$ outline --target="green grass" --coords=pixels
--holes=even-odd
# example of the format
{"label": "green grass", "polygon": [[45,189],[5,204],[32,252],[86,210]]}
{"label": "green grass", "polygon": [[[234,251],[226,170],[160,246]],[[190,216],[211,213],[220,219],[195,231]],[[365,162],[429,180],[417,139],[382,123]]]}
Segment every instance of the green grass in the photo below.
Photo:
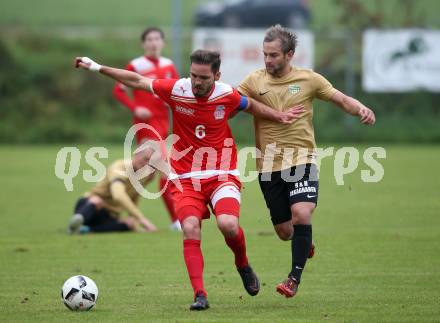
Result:
{"label": "green grass", "polygon": [[[286,300],[275,293],[273,286],[286,276],[289,268],[289,244],[281,242],[274,236],[257,182],[247,183],[244,188],[241,221],[247,235],[249,257],[262,282],[262,291],[254,299],[244,293],[238,274],[234,271],[232,256],[212,221],[205,221],[203,229],[203,247],[205,258],[205,278],[212,309],[202,313],[192,313],[187,310],[192,294],[181,253],[182,245],[180,234],[167,231],[168,220],[160,201],[142,201],[141,208],[162,230],[155,234],[118,234],[71,236],[65,234],[66,224],[76,198],[91,185],[78,178],[74,182],[74,192],[66,192],[62,182],[54,176],[54,162],[59,146],[1,146],[0,179],[0,205],[1,215],[0,238],[0,316],[2,322],[62,322],[66,321],[97,322],[221,322],[225,321],[248,322],[428,322],[439,320],[440,253],[439,178],[438,161],[440,157],[440,146],[389,146],[384,164],[385,176],[381,183],[364,183],[360,181],[360,169],[366,169],[362,163],[356,172],[345,177],[345,186],[336,186],[332,173],[333,159],[324,159],[321,175],[319,207],[314,216],[314,239],[317,245],[317,254],[307,265],[298,295],[294,299]],[[86,313],[69,312],[62,304],[59,293],[65,279],[79,273],[93,277],[101,292],[96,308]],[[110,161],[121,156],[122,148],[113,146],[109,150]]]}

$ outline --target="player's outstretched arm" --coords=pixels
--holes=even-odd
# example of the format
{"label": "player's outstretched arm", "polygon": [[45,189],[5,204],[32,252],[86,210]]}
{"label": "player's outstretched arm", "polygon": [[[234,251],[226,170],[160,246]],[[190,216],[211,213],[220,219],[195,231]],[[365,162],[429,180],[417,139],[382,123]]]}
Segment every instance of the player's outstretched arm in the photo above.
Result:
{"label": "player's outstretched arm", "polygon": [[248,98],[249,101],[248,106],[244,111],[245,111],[255,116],[266,119],[278,122],[285,124],[289,124],[294,122],[304,111],[304,107],[301,105],[295,106],[286,111],[281,112],[271,108],[262,103],[251,98]]}
{"label": "player's outstretched arm", "polygon": [[339,91],[337,91],[330,100],[339,107],[345,112],[354,116],[359,116],[361,123],[369,125],[374,125],[375,121],[375,115],[373,111],[364,105],[359,101]]}
{"label": "player's outstretched arm", "polygon": [[145,77],[137,73],[130,71],[122,69],[113,68],[108,66],[101,65],[95,62],[91,59],[87,57],[76,57],[75,62],[75,67],[93,71],[98,72],[116,80],[132,88],[146,90],[152,92],[151,84],[153,80]]}

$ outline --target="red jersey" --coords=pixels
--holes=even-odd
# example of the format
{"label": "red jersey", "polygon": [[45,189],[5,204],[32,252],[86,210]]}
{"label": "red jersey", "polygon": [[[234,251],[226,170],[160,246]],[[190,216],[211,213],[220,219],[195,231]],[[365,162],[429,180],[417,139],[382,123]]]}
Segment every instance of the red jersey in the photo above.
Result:
{"label": "red jersey", "polygon": [[181,138],[173,146],[171,154],[171,167],[180,179],[194,177],[205,178],[225,174],[239,175],[237,168],[237,150],[228,122],[228,117],[238,109],[247,108],[247,100],[228,84],[216,82],[209,94],[204,97],[195,97],[192,91],[191,80],[187,79],[169,80],[158,79],[152,82],[152,88],[155,94],[170,105],[173,118],[173,133]]}
{"label": "red jersey", "polygon": [[[165,132],[165,137],[168,131],[169,119],[169,114],[168,109],[163,101],[153,94],[142,90],[132,89],[132,98],[127,94],[125,85],[121,83],[117,83],[114,88],[113,93],[116,99],[129,108],[133,113],[136,106],[142,106],[148,108],[151,112],[153,116],[155,128],[159,127],[161,128],[165,127],[165,131],[162,129],[157,129],[161,135]],[[146,77],[156,79],[156,78],[165,79],[175,79],[179,77],[175,67],[170,59],[164,57],[156,58],[142,56],[132,60],[127,66],[126,69],[140,74]],[[133,124],[144,122],[146,122],[133,116]],[[150,123],[149,119],[146,123]]]}

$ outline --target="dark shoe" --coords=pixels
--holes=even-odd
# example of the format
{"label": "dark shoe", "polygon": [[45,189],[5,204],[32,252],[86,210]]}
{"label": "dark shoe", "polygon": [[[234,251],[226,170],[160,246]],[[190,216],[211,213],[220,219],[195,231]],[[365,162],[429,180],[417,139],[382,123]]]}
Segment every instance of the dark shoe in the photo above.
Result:
{"label": "dark shoe", "polygon": [[198,311],[205,310],[209,308],[209,304],[207,298],[203,293],[199,292],[200,293],[197,293],[193,304],[190,305],[190,310],[194,310]]}
{"label": "dark shoe", "polygon": [[249,265],[243,268],[239,269],[238,270],[238,271],[241,277],[244,287],[249,295],[253,296],[257,295],[260,289],[260,285],[259,280],[256,274],[250,266]]}
{"label": "dark shoe", "polygon": [[285,296],[286,298],[290,298],[296,295],[298,289],[298,285],[299,285],[296,279],[292,277],[289,276],[288,278],[281,283],[277,285],[276,289],[278,293]]}

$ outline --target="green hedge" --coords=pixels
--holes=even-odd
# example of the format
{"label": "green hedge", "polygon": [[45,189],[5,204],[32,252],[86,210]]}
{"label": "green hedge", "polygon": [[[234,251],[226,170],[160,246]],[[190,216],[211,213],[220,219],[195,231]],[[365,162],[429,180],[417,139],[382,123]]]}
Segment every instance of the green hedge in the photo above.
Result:
{"label": "green hedge", "polygon": [[[135,39],[126,39],[107,37],[99,41],[79,40],[34,34],[27,34],[22,36],[0,39],[0,142],[5,143],[33,143],[54,142],[79,143],[122,142],[126,132],[131,124],[131,117],[127,110],[113,99],[112,92],[113,82],[100,76],[72,69],[73,58],[78,55],[89,55],[115,66],[124,66],[129,58],[139,55],[139,48]],[[315,126],[318,142],[345,142],[349,141],[368,142],[440,142],[440,128],[438,124],[440,113],[440,96],[424,92],[401,94],[369,94],[358,91],[355,96],[377,112],[377,125],[373,128],[360,125],[354,118],[348,118],[338,109],[327,103],[317,101],[315,108]],[[232,120],[232,127],[237,140],[245,144],[253,144],[253,130],[252,119],[243,113]],[[344,88],[344,71],[336,70],[321,71],[340,89]],[[359,86],[359,74],[356,82]]]}

